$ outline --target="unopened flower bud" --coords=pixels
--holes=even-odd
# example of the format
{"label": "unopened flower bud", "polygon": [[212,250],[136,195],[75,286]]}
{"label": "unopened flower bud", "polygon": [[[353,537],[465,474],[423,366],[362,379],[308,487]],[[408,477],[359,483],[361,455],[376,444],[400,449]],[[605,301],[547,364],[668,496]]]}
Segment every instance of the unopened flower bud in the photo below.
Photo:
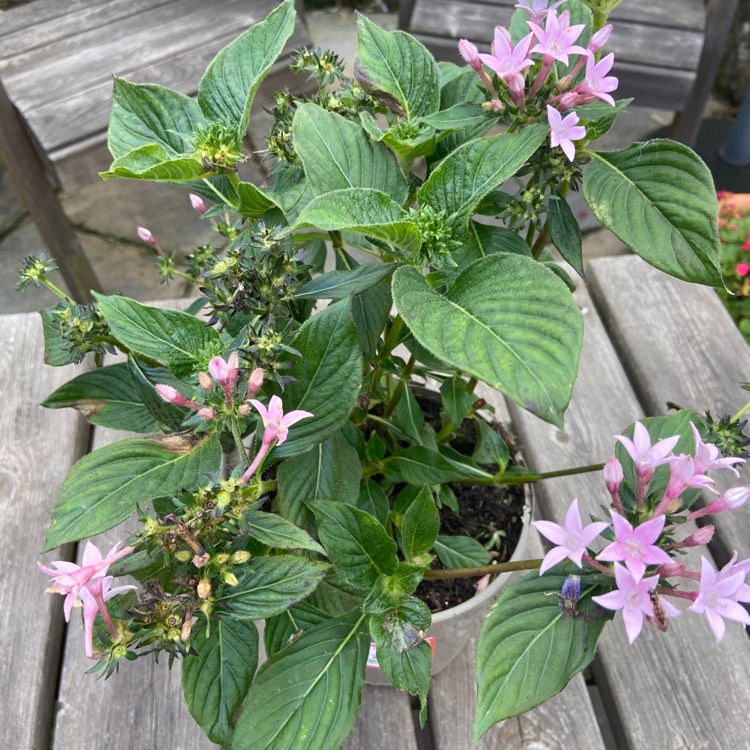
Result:
{"label": "unopened flower bud", "polygon": [[250,559],[251,555],[250,553],[244,550],[236,551],[232,556],[232,562],[235,564],[241,564],[246,562]]}
{"label": "unopened flower bud", "polygon": [[458,44],[458,49],[461,56],[475,71],[481,70],[481,61],[479,57],[478,48],[471,42],[465,39],[461,39]]}
{"label": "unopened flower bud", "polygon": [[598,52],[607,42],[611,34],[613,28],[611,24],[607,24],[592,35],[587,46],[588,50],[593,53]]}
{"label": "unopened flower bud", "polygon": [[264,372],[262,368],[255,368],[251,373],[248,380],[247,393],[247,398],[252,398],[256,396],[262,387],[264,380]]}
{"label": "unopened flower bud", "polygon": [[210,377],[206,372],[201,371],[198,375],[199,384],[201,388],[205,391],[213,391],[213,382]]}
{"label": "unopened flower bud", "polygon": [[205,407],[198,410],[198,416],[204,421],[208,421],[212,420],[216,418],[216,412],[211,407]]}
{"label": "unopened flower bud", "polygon": [[225,565],[229,560],[229,555],[226,553],[221,553],[215,556],[214,561],[219,565]]}
{"label": "unopened flower bud", "polygon": [[490,582],[491,576],[488,574],[479,579],[476,584],[475,588],[476,594],[487,588]]}
{"label": "unopened flower bud", "polygon": [[668,578],[674,576],[680,576],[685,572],[686,568],[684,563],[674,561],[663,565],[658,568],[658,575],[662,578]]}
{"label": "unopened flower bud", "polygon": [[185,619],[182,626],[180,638],[183,643],[188,641],[190,637],[192,628],[192,611],[188,611],[186,614]]}
{"label": "unopened flower bud", "polygon": [[498,99],[491,99],[489,103],[492,111],[496,113],[501,113],[504,111],[505,107],[504,103]]}
{"label": "unopened flower bud", "polygon": [[228,382],[230,375],[230,371],[229,364],[221,357],[215,356],[210,359],[208,368],[210,374],[221,386]]}
{"label": "unopened flower bud", "polygon": [[248,416],[250,414],[251,410],[250,404],[246,403],[242,403],[238,408],[238,412],[239,416],[244,417]]}
{"label": "unopened flower bud", "polygon": [[232,571],[226,569],[222,571],[222,578],[224,582],[228,585],[233,587],[238,585],[239,581]]}
{"label": "unopened flower bud", "polygon": [[192,208],[197,212],[202,215],[207,212],[207,208],[202,198],[194,193],[190,193],[189,197]]}
{"label": "unopened flower bud", "polygon": [[156,248],[157,243],[153,235],[150,230],[144,227],[140,226],[137,229],[137,233],[140,239],[144,242]]}
{"label": "unopened flower bud", "polygon": [[610,493],[613,493],[617,491],[624,478],[624,475],[622,465],[616,457],[611,456],[605,464],[603,470],[603,475],[607,488]]}
{"label": "unopened flower bud", "polygon": [[692,547],[705,545],[709,543],[713,537],[714,533],[714,525],[708,525],[700,528],[680,542],[675,545],[678,548]]}
{"label": "unopened flower bud", "polygon": [[572,108],[577,103],[579,98],[578,94],[574,91],[567,91],[561,96],[557,106],[557,109],[561,111]]}
{"label": "unopened flower bud", "polygon": [[722,500],[728,509],[735,510],[743,506],[750,498],[750,487],[743,486],[739,486],[728,489],[724,492],[717,501],[717,502]]}
{"label": "unopened flower bud", "polygon": [[210,561],[210,557],[208,553],[202,553],[204,554],[194,556],[192,561],[195,566],[200,569],[204,566]]}
{"label": "unopened flower bud", "polygon": [[193,554],[190,550],[180,550],[175,553],[175,558],[180,562],[186,562],[190,560]]}
{"label": "unopened flower bud", "polygon": [[190,408],[199,408],[199,405],[187,399],[174,388],[165,384],[157,384],[155,387],[155,391],[160,397],[164,401],[178,406]]}
{"label": "unopened flower bud", "polygon": [[197,586],[197,594],[199,598],[205,600],[210,597],[212,588],[210,579],[201,579]]}

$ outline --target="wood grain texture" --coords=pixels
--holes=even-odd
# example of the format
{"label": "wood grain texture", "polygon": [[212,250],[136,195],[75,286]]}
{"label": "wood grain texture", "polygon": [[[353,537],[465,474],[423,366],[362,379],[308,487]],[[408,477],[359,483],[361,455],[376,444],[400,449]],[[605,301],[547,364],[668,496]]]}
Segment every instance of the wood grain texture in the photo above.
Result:
{"label": "wood grain texture", "polygon": [[38,559],[48,564],[51,560],[72,559],[71,547],[40,556],[51,507],[70,467],[86,450],[89,431],[85,422],[73,411],[58,412],[42,408],[39,404],[49,393],[75,374],[73,367],[59,368],[46,367],[42,362],[43,342],[41,320],[37,314],[0,315],[0,370],[3,374],[3,407],[0,411],[0,510],[0,564],[5,572],[5,585],[0,588],[0,631],[3,645],[0,660],[0,683],[2,687],[3,719],[0,723],[0,747],[39,750],[49,745],[54,694],[63,629],[62,596],[45,595],[46,580],[35,564]]}
{"label": "wood grain texture", "polygon": [[362,698],[362,706],[351,734],[342,746],[342,750],[372,750],[376,748],[387,750],[417,750],[417,744],[411,715],[410,702],[408,695],[388,686],[365,685]]}
{"label": "wood grain texture", "polygon": [[[750,645],[742,628],[729,625],[723,644],[718,648],[704,619],[688,613],[673,621],[665,635],[647,625],[633,646],[628,645],[620,616],[605,630],[594,665],[596,678],[610,719],[624,747],[669,749],[743,747],[746,743],[746,708],[750,703]],[[643,411],[585,290],[576,295],[585,312],[585,336],[579,376],[562,432],[513,406],[514,426],[521,436],[530,466],[541,471],[603,461],[613,452],[613,436],[641,415]],[[582,513],[601,514],[601,506],[610,502],[599,473],[548,480],[537,485],[540,515],[561,523],[572,498],[578,497]],[[648,305],[634,266],[627,267],[634,275],[632,306]],[[662,296],[658,305],[661,311],[669,304]],[[624,278],[620,275],[616,284],[624,284]]]}
{"label": "wood grain texture", "polygon": [[[525,750],[529,748],[536,750],[603,750],[604,743],[583,677],[579,674],[571,680],[563,691],[552,699],[519,717],[507,720],[491,728],[475,746],[470,740],[476,702],[475,659],[476,638],[472,638],[459,656],[434,678],[429,701],[430,719],[437,748],[449,748],[453,750]],[[536,557],[542,555],[542,547],[536,535],[532,534],[529,540],[527,557]]]}
{"label": "wood grain texture", "polygon": [[[649,414],[665,414],[668,400],[702,412],[709,410],[714,416],[735,414],[748,400],[748,393],[738,386],[750,378],[750,350],[713,289],[679,281],[644,263],[636,256],[592,260],[590,274],[591,294],[642,404]],[[722,565],[736,549],[743,557],[750,554],[750,512],[745,508],[739,512],[719,514],[709,519],[717,527],[712,550]],[[719,488],[738,483],[733,476],[723,472],[715,477],[724,481]],[[746,467],[742,473],[746,483],[750,482],[750,472]]]}

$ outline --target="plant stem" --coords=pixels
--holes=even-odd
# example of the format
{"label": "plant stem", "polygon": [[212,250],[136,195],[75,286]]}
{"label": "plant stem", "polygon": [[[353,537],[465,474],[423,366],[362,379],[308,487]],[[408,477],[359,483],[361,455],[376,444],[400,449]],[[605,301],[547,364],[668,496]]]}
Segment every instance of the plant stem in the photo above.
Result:
{"label": "plant stem", "polygon": [[242,437],[240,433],[238,420],[233,416],[231,419],[231,430],[235,445],[244,463],[249,465],[250,459],[247,450],[242,440]]}
{"label": "plant stem", "polygon": [[39,277],[39,281],[47,288],[57,296],[67,302],[71,304],[76,304],[76,301],[68,295],[56,285],[44,276],[43,275]]}
{"label": "plant stem", "polygon": [[517,474],[495,479],[494,483],[503,486],[509,486],[553,478],[574,475],[581,473],[588,473],[600,471],[604,468],[604,464],[600,463],[598,464],[588,465],[546,472],[523,474]]}
{"label": "plant stem", "polygon": [[473,577],[479,577],[490,574],[497,574],[512,571],[529,570],[538,569],[542,563],[542,558],[538,559],[533,559],[467,568],[443,569],[429,569],[425,571],[423,576],[425,580],[442,580]]}
{"label": "plant stem", "polygon": [[750,407],[750,402],[748,402],[730,419],[730,423],[734,423],[739,421],[744,414]]}
{"label": "plant stem", "polygon": [[390,356],[391,351],[395,348],[404,325],[404,321],[399,314],[394,318],[385,340],[380,354],[378,358],[379,360],[386,359]]}
{"label": "plant stem", "polygon": [[534,259],[538,259],[547,243],[549,240],[549,222],[546,220],[538,236],[531,249],[532,255]]}

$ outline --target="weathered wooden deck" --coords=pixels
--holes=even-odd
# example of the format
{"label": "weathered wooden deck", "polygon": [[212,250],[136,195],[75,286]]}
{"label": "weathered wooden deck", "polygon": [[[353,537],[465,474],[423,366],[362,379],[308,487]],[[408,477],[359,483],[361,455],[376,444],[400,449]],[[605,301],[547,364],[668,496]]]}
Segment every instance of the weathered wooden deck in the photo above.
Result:
{"label": "weathered wooden deck", "polygon": [[[43,366],[41,325],[36,314],[0,316],[0,365],[4,374],[3,407],[0,411],[0,508],[0,560],[7,576],[0,590],[0,629],[3,645],[0,667],[4,714],[0,727],[0,747],[15,750],[50,748],[57,750],[135,750],[168,747],[172,750],[194,750],[212,747],[181,705],[179,664],[171,670],[148,659],[125,665],[120,674],[105,682],[86,674],[82,631],[76,616],[70,628],[63,623],[61,597],[44,596],[45,579],[35,567],[52,503],[71,464],[85,452],[114,438],[114,433],[98,428],[92,431],[75,413],[47,411],[36,405],[73,372]],[[515,408],[510,411],[530,466],[543,470],[604,460],[613,450],[613,435],[642,415],[665,413],[667,400],[719,413],[736,411],[748,396],[738,386],[750,374],[750,352],[712,291],[676,281],[628,256],[592,261],[588,289],[577,293],[586,324],[580,375],[562,432]],[[750,702],[750,642],[740,626],[729,622],[724,642],[718,647],[704,619],[688,614],[674,621],[666,635],[646,626],[635,645],[628,646],[620,618],[604,633],[588,686],[581,675],[550,703],[490,730],[478,746],[484,750],[520,748],[578,750],[612,747],[646,750],[748,748],[747,713]],[[459,658],[435,678],[432,692],[429,737],[417,736],[408,698],[389,688],[368,687],[348,750],[438,748],[442,750],[468,750],[474,699],[471,643]],[[587,475],[552,480],[537,486],[538,514],[558,521],[574,496],[590,511],[605,499],[600,476]],[[750,511],[715,517],[717,532],[712,552],[719,566],[735,548],[745,556],[750,553]],[[75,558],[75,550],[68,546],[45,559]]]}

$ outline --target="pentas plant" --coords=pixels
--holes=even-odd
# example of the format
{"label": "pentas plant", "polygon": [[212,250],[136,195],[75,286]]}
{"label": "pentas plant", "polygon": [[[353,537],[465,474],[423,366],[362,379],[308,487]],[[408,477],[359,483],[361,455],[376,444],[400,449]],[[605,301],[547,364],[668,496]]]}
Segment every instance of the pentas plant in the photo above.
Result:
{"label": "pentas plant", "polygon": [[[684,419],[678,428],[656,437],[649,422],[621,441],[621,455],[604,468],[613,514],[586,520],[574,503],[563,526],[540,522],[538,528],[555,546],[545,559],[509,564],[501,528],[450,534],[466,487],[499,489],[602,465],[543,474],[517,466],[477,387],[483,382],[551,424],[561,426],[577,373],[584,324],[567,271],[552,260],[550,244],[581,274],[581,234],[565,195],[580,189],[595,216],[648,262],[682,280],[719,285],[716,197],[708,169],[688,147],[664,139],[606,153],[593,146],[628,102],[617,100],[612,56],[602,49],[613,30],[605,18],[612,2],[521,2],[508,29],[497,28],[489,54],[462,40],[465,67],[436,62],[425,47],[403,31],[389,32],[360,16],[353,80],[333,52],[302,50],[293,57],[292,70],[307,77],[307,95],[278,92],[269,111],[274,123],[265,140],[262,187],[247,179],[244,140],[255,93],[294,31],[294,0],[286,1],[216,56],[192,99],[160,86],[116,79],[108,142],[115,161],[103,177],[163,182],[186,188],[197,219],[209,223],[218,239],[179,257],[144,226],[136,233],[154,252],[162,281],[178,278],[195,284],[196,299],[182,310],[150,307],[123,296],[98,294],[89,306],[68,298],[48,277],[55,263],[43,258],[27,258],[19,286],[44,284],[62,299],[43,314],[46,362],[60,366],[89,359],[85,371],[46,398],[45,407],[77,407],[92,424],[139,434],[92,451],[73,467],[52,510],[46,550],[101,534],[128,520],[128,546],[103,558],[88,547],[81,566],[61,560],[45,570],[66,599],[65,613],[83,607],[87,649],[106,675],[124,661],[155,652],[181,659],[184,696],[192,715],[214,742],[235,748],[332,748],[341,745],[354,723],[371,648],[386,678],[425,701],[431,681],[430,612],[420,583],[459,576],[474,580],[514,567],[536,569],[502,595],[480,638],[478,732],[553,695],[592,658],[600,629],[619,607],[632,634],[646,616],[657,622],[672,614],[668,591],[682,591],[711,619],[725,601],[744,602],[743,563],[701,577],[698,591],[675,588],[679,552],[710,533],[675,534],[682,521],[744,503],[745,488],[725,493],[703,509],[691,508],[697,492],[711,490],[710,474],[744,451],[739,421],[699,423],[700,443]],[[537,669],[571,664],[543,682],[549,689],[530,698],[512,680],[498,679],[514,657],[502,613],[528,587],[531,593],[524,616]],[[575,654],[544,654],[544,634],[559,633]],[[113,586],[112,576],[128,573],[139,585]],[[261,667],[257,621],[265,621]],[[432,396],[414,387],[432,383]]]}

